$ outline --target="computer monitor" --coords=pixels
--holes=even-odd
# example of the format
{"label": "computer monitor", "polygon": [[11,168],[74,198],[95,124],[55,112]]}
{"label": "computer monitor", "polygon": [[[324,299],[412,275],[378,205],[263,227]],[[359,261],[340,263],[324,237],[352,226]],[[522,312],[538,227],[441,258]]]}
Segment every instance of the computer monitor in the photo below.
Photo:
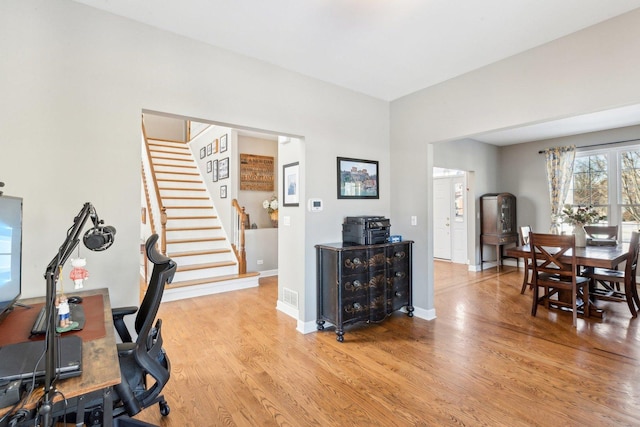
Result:
{"label": "computer monitor", "polygon": [[4,319],[13,308],[14,304],[19,298],[21,294],[21,275],[22,253],[22,214],[23,202],[22,198],[7,196],[0,196],[0,322]]}

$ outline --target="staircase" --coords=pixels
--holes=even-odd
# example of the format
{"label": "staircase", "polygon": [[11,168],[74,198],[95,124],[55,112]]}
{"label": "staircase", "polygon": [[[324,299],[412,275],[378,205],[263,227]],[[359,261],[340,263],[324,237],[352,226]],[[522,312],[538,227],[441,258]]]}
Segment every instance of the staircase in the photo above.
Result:
{"label": "staircase", "polygon": [[[168,301],[251,287],[258,285],[258,273],[239,274],[237,258],[222,226],[188,144],[184,142],[147,138],[143,127],[143,139],[147,153],[149,165],[145,169],[143,161],[144,175],[153,178],[144,180],[150,186],[155,185],[157,189],[149,188],[147,194],[152,193],[158,200],[158,215],[150,215],[150,218],[160,217],[162,230],[155,230],[162,237],[161,250],[177,262],[178,266],[173,282],[165,289],[163,301]],[[158,223],[152,225],[158,228]]]}

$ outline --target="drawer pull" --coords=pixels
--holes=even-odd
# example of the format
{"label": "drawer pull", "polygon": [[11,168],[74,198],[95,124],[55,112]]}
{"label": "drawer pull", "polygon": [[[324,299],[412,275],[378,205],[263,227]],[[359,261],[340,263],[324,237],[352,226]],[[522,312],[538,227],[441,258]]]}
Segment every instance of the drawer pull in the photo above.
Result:
{"label": "drawer pull", "polygon": [[404,272],[396,272],[395,275],[395,277],[399,278],[403,278],[406,277],[406,273]]}
{"label": "drawer pull", "polygon": [[400,259],[402,259],[406,257],[406,252],[402,251],[401,252],[397,252],[393,255],[397,258]]}

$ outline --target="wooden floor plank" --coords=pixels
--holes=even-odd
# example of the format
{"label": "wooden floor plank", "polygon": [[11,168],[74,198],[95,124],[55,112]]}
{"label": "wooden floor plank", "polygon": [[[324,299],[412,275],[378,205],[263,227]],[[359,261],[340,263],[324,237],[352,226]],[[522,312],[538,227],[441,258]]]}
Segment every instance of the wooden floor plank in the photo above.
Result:
{"label": "wooden floor plank", "polygon": [[438,319],[427,321],[397,312],[381,323],[347,326],[344,344],[336,341],[333,329],[303,335],[296,331],[296,320],[276,310],[277,278],[265,278],[257,288],[164,303],[160,308],[166,349],[172,363],[172,376],[164,392],[172,411],[168,417],[160,417],[157,405],[147,409],[135,418],[162,426],[361,426],[506,425],[510,426],[587,425],[637,425],[640,418],[640,337],[638,320],[631,318],[625,303],[597,302],[605,311],[605,318],[578,319],[578,327],[573,329],[570,314],[539,308],[537,317],[530,317],[531,293],[519,294],[523,274],[512,267],[470,273],[465,266],[436,261],[435,302]]}

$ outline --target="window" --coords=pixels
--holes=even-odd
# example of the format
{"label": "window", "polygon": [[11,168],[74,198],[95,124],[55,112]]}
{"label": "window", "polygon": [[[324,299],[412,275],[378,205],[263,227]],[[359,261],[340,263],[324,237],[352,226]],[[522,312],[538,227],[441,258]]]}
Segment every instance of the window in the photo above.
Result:
{"label": "window", "polygon": [[[602,215],[606,215],[609,219],[609,183],[608,170],[609,159],[607,153],[577,153],[574,163],[573,175],[568,195],[565,203],[574,206],[592,206]],[[568,232],[572,232],[572,226],[563,223],[561,231]]]}
{"label": "window", "polygon": [[[595,208],[602,214],[607,216],[607,220],[601,223],[612,225],[619,225],[622,231],[622,241],[629,241],[632,230],[638,230],[640,223],[640,146],[635,146],[599,151],[587,151],[576,154],[572,182],[565,204],[576,206],[591,206]],[[571,233],[571,226],[563,224],[562,231]]]}
{"label": "window", "polygon": [[632,231],[637,230],[640,222],[640,147],[634,147],[634,149],[628,149],[619,152],[620,166],[620,217],[624,240],[629,240]]}

